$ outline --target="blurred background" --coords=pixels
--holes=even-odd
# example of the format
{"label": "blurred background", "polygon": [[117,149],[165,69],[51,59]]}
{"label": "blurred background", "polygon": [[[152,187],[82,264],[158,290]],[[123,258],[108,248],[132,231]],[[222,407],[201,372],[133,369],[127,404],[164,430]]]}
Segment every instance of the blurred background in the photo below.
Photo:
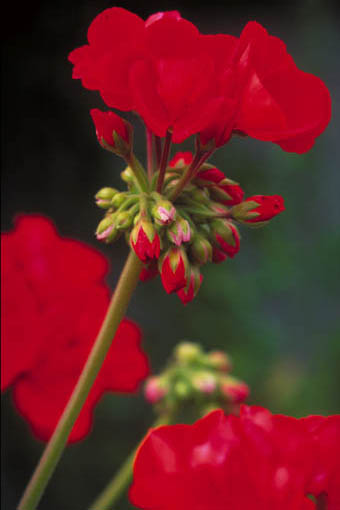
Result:
{"label": "blurred background", "polygon": [[[155,373],[161,368],[177,342],[184,339],[198,341],[208,349],[219,348],[227,351],[233,359],[235,374],[251,386],[250,403],[266,406],[274,412],[296,416],[337,413],[340,409],[340,321],[339,262],[340,258],[339,211],[340,169],[339,146],[340,120],[339,12],[334,3],[320,0],[305,0],[289,2],[227,0],[203,2],[175,1],[124,2],[118,3],[144,17],[161,10],[177,9],[204,33],[226,32],[238,36],[247,20],[256,20],[285,41],[298,66],[321,77],[329,88],[333,101],[333,117],[330,125],[310,152],[300,156],[283,152],[278,146],[249,139],[235,138],[214,156],[213,162],[231,178],[241,183],[247,194],[283,194],[287,210],[262,230],[241,229],[242,245],[238,256],[220,265],[211,264],[204,269],[204,283],[196,300],[185,308],[176,296],[166,296],[158,279],[139,286],[127,314],[140,323],[144,332],[144,345]],[[2,230],[10,230],[14,215],[19,212],[40,212],[53,218],[61,233],[92,244],[110,258],[112,266],[109,282],[113,289],[127,252],[124,241],[108,248],[96,241],[93,234],[102,213],[94,204],[93,194],[104,185],[119,186],[119,172],[125,167],[120,160],[99,147],[88,111],[94,107],[105,107],[98,94],[82,88],[80,82],[72,79],[72,68],[66,57],[72,49],[85,43],[87,29],[94,16],[112,4],[106,1],[42,2],[32,1],[19,6],[12,2],[4,20],[3,85],[3,171]],[[67,449],[39,508],[43,510],[83,510],[105,485],[154,419],[152,411],[140,395],[133,397],[107,395],[97,406],[94,429],[87,439]],[[3,482],[2,501],[4,510],[13,510],[41,454],[43,444],[32,438],[27,426],[14,410],[9,392],[2,397]],[[144,158],[144,133],[142,125],[135,122],[138,157]],[[131,508],[126,501],[121,501],[120,510]]]}

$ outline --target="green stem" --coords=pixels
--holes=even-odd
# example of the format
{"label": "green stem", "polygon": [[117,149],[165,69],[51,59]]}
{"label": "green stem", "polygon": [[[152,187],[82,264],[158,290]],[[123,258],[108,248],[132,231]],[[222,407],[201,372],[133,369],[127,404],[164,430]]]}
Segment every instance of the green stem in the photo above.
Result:
{"label": "green stem", "polygon": [[[116,474],[103,491],[93,503],[88,510],[109,510],[113,505],[116,502],[132,480],[133,468],[134,461],[139,445],[138,445],[123,463]],[[153,428],[171,423],[171,419],[169,415],[165,415],[159,417],[152,426],[151,428]]]}
{"label": "green stem", "polygon": [[28,485],[18,506],[18,510],[35,510],[64,450],[68,437],[85,401],[106,356],[118,327],[126,311],[133,292],[138,283],[142,264],[132,250],[128,257],[115,290],[105,318],[82,372],[52,436]]}
{"label": "green stem", "polygon": [[149,184],[147,176],[145,171],[143,167],[136,157],[132,152],[125,157],[126,162],[133,172],[136,179],[138,185],[139,191],[148,191],[149,188]]}

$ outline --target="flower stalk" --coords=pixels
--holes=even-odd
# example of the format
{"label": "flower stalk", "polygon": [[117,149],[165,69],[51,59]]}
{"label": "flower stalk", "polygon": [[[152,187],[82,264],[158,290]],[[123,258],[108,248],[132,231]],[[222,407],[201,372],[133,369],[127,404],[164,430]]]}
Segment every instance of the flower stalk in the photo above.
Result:
{"label": "flower stalk", "polygon": [[166,168],[169,156],[171,145],[172,133],[168,130],[166,135],[163,149],[159,168],[159,174],[158,178],[156,191],[160,193],[162,192]]}
{"label": "flower stalk", "polygon": [[[89,508],[89,510],[108,510],[113,507],[114,503],[116,503],[124,491],[128,486],[132,479],[134,461],[139,447],[139,445],[128,456],[112,479],[106,487]],[[158,418],[150,428],[156,428],[162,425],[169,425],[172,421],[171,414],[163,414]]]}
{"label": "flower stalk", "polygon": [[109,306],[107,313],[89,356],[68,403],[48,444],[28,485],[18,506],[18,510],[35,510],[52,475],[59,461],[64,449],[69,435],[87,397],[105,358],[120,323],[126,312],[130,300],[139,280],[142,264],[133,251],[131,251],[125,264]]}

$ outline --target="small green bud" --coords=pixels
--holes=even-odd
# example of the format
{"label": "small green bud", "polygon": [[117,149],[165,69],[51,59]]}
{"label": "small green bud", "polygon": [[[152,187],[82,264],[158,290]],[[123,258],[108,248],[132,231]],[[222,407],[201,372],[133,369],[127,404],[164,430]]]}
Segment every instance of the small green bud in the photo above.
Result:
{"label": "small green bud", "polygon": [[190,247],[190,251],[191,255],[195,262],[202,265],[208,262],[211,262],[212,258],[212,246],[208,240],[200,234],[196,234]]}
{"label": "small green bud", "polygon": [[194,362],[199,360],[202,355],[202,350],[199,344],[191,342],[182,342],[176,347],[175,352],[175,356],[177,360],[181,363],[186,364],[190,364]]}
{"label": "small green bud", "polygon": [[113,214],[106,216],[99,224],[96,231],[96,236],[98,240],[102,240],[108,243],[116,239],[118,235],[118,232],[115,226],[115,219]]}
{"label": "small green bud", "polygon": [[116,194],[115,195],[112,199],[112,205],[117,209],[123,204],[127,197],[125,192],[121,192]]}
{"label": "small green bud", "polygon": [[118,192],[118,190],[109,187],[105,187],[98,191],[98,192],[95,196],[97,206],[98,206],[104,209],[110,208],[112,204],[111,202],[113,198]]}
{"label": "small green bud", "polygon": [[129,228],[132,225],[134,217],[129,211],[123,211],[118,213],[116,219],[115,224],[117,229],[120,230],[125,230]]}

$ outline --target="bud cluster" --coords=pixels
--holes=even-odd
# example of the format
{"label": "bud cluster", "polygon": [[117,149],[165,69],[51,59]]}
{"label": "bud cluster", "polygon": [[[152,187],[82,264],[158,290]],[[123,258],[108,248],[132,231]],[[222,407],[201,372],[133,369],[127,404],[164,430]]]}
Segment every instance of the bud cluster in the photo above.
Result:
{"label": "bud cluster", "polygon": [[179,412],[183,408],[191,404],[202,413],[215,407],[222,408],[227,412],[237,413],[240,405],[249,396],[249,388],[245,383],[230,375],[232,368],[230,358],[223,351],[212,351],[206,354],[197,343],[184,342],[177,345],[175,349],[173,359],[165,370],[159,376],[152,376],[147,379],[145,386],[145,398],[155,406],[158,413]]}
{"label": "bud cluster", "polygon": [[97,205],[106,210],[105,218],[99,223],[96,233],[97,238],[108,243],[114,241],[124,232],[131,247],[145,266],[140,277],[144,281],[160,274],[163,286],[167,293],[176,293],[184,304],[190,302],[197,294],[202,282],[201,266],[209,262],[218,263],[235,256],[240,249],[240,237],[236,222],[253,226],[264,225],[275,215],[284,210],[282,197],[257,195],[243,200],[244,193],[238,183],[226,178],[222,171],[208,164],[203,164],[175,200],[170,200],[173,191],[183,175],[188,169],[192,160],[192,153],[178,153],[170,163],[165,173],[163,194],[153,191],[140,191],[136,185],[135,176],[129,166],[122,173],[122,177],[129,187],[124,193],[112,188],[103,188],[96,195]]}

